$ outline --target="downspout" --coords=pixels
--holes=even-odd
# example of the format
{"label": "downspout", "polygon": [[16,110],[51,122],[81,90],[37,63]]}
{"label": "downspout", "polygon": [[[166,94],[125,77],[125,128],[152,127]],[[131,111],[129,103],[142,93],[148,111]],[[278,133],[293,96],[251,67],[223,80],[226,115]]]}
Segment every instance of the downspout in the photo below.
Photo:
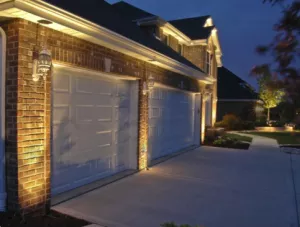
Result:
{"label": "downspout", "polygon": [[1,72],[0,78],[1,76],[0,93],[0,110],[1,114],[0,121],[0,134],[1,138],[0,145],[0,211],[5,211],[6,209],[6,199],[7,195],[6,192],[6,187],[5,183],[6,179],[5,170],[5,82],[6,78],[5,74],[6,70],[6,35],[3,29],[0,26],[0,41],[1,39],[0,48],[1,60],[0,62]]}

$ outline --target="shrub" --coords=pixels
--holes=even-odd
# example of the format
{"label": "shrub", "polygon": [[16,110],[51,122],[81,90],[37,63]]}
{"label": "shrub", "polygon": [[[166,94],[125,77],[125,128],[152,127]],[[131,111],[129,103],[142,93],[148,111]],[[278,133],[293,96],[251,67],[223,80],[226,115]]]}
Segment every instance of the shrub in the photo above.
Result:
{"label": "shrub", "polygon": [[267,120],[266,116],[260,116],[262,117],[258,117],[255,123],[255,126],[258,127],[262,127],[269,126],[267,124]]}
{"label": "shrub", "polygon": [[242,123],[240,119],[240,118],[233,114],[228,114],[224,116],[222,121],[220,122],[215,123],[215,127],[222,127],[226,129],[227,130],[240,130],[242,127]]}
{"label": "shrub", "polygon": [[213,145],[218,146],[222,146],[220,147],[226,146],[230,146],[235,145],[240,143],[240,141],[239,140],[235,138],[232,138],[225,136],[221,137],[220,137],[213,142]]}
{"label": "shrub", "polygon": [[280,121],[270,121],[269,124],[269,126],[274,127],[281,127],[285,126],[285,123]]}
{"label": "shrub", "polygon": [[219,128],[213,127],[215,128],[208,128],[206,129],[205,138],[206,141],[214,141],[216,138],[225,134],[225,132],[223,128]]}
{"label": "shrub", "polygon": [[242,124],[241,127],[242,130],[254,130],[255,128],[255,123],[250,121],[244,121],[240,124]]}

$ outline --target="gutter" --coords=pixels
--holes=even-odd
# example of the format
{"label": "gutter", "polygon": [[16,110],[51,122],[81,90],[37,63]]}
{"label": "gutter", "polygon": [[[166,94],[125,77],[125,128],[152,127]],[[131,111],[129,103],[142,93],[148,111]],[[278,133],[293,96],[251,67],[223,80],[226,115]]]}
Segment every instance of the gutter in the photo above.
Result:
{"label": "gutter", "polygon": [[11,17],[17,17],[22,18],[22,12],[32,15],[32,17],[28,16],[24,19],[37,23],[37,19],[45,19],[54,22],[54,24],[58,25],[66,29],[69,29],[80,33],[80,37],[91,42],[101,45],[133,57],[142,60],[169,70],[198,80],[210,85],[213,81],[204,73],[175,60],[121,35],[85,19],[75,15],[62,9],[40,0],[2,0],[0,3],[0,12],[7,10],[7,13],[19,11],[21,13],[11,14]]}

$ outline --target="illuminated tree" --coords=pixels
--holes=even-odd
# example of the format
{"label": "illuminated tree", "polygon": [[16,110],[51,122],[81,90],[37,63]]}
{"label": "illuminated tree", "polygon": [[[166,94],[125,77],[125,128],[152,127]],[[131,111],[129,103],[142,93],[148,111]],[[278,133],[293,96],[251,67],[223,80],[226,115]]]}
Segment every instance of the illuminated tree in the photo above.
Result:
{"label": "illuminated tree", "polygon": [[277,107],[284,99],[285,93],[283,89],[279,86],[270,86],[273,84],[277,85],[276,84],[278,83],[276,77],[277,76],[272,75],[268,69],[269,68],[265,68],[265,71],[261,73],[259,79],[258,78],[259,90],[259,97],[263,102],[264,107],[267,109],[267,123],[269,123],[270,119],[270,109],[273,108]]}
{"label": "illuminated tree", "polygon": [[[269,54],[274,58],[273,64],[256,66],[252,72],[260,77],[264,75],[260,71],[264,70],[266,66],[271,68],[277,75],[277,81],[267,80],[264,84],[264,89],[271,90],[272,92],[280,87],[284,89],[288,102],[292,103],[296,108],[300,108],[300,72],[297,66],[299,66],[300,48],[300,0],[263,0],[264,3],[269,3],[275,6],[281,7],[282,11],[282,16],[274,26],[273,28],[276,34],[273,40],[270,44],[257,47],[257,52],[262,55]],[[282,92],[276,91],[280,93]]]}

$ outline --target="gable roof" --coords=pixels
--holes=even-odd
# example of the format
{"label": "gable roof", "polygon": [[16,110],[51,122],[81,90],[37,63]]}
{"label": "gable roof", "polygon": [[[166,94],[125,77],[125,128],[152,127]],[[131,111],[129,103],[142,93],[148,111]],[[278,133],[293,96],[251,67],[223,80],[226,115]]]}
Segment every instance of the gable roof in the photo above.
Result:
{"label": "gable roof", "polygon": [[119,1],[121,2],[118,2],[111,5],[121,14],[129,19],[133,21],[136,20],[149,17],[156,16],[152,14],[134,6],[123,1]]}
{"label": "gable roof", "polygon": [[215,27],[216,26],[204,27],[204,26],[206,22],[210,17],[208,14],[207,16],[203,16],[191,18],[182,19],[174,20],[169,21],[172,25],[185,34],[190,38],[193,40],[202,39],[206,39],[210,36],[212,31]]}
{"label": "gable roof", "polygon": [[240,100],[238,99],[245,100],[245,99],[252,100],[250,99],[256,100],[258,99],[258,95],[253,89],[247,82],[243,80],[228,69],[225,67],[222,67],[218,68],[218,99],[231,99]]}
{"label": "gable roof", "polygon": [[141,44],[147,47],[190,67],[199,71],[203,73],[203,71],[171,48],[167,46],[153,36],[144,31],[135,24],[131,22],[128,18],[123,16],[108,3],[103,0],[86,0],[83,5],[81,1],[67,0],[44,0],[47,2],[58,7],[77,15],[123,36]]}

